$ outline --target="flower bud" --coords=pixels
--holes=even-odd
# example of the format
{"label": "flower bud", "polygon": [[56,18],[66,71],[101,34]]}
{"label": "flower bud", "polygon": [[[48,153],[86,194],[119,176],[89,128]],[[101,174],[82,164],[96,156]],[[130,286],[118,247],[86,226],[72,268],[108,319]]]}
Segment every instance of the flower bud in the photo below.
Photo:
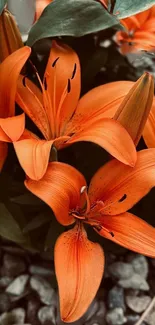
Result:
{"label": "flower bud", "polygon": [[152,105],[154,92],[154,84],[153,77],[147,72],[142,75],[134,85],[126,96],[118,109],[115,114],[114,119],[118,120],[126,129],[130,135],[136,145],[137,145],[140,139]]}
{"label": "flower bud", "polygon": [[0,17],[0,60],[1,62],[9,55],[15,51],[23,46],[23,44],[20,33],[16,24],[15,20],[10,12],[6,9],[4,9]]}

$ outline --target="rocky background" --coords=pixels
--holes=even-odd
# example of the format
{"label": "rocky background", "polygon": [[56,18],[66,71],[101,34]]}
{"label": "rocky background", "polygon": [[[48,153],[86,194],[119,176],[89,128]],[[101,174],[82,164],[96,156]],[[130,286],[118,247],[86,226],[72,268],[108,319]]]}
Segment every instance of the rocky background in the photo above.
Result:
{"label": "rocky background", "polygon": [[[40,325],[60,325],[65,324],[60,320],[58,302],[58,297],[57,286],[51,259],[46,253],[42,255],[31,253],[10,242],[5,240],[1,240],[0,251],[1,266],[0,269],[0,325],[8,325],[12,324],[17,325],[23,324]],[[151,302],[155,294],[155,259],[147,258],[141,255],[126,251],[125,253],[117,255],[110,253],[106,258],[105,274],[99,290],[96,297],[86,313],[80,320],[71,324],[80,325],[123,325],[121,324],[131,325],[135,324]],[[155,325],[155,306],[153,307],[141,325]]]}

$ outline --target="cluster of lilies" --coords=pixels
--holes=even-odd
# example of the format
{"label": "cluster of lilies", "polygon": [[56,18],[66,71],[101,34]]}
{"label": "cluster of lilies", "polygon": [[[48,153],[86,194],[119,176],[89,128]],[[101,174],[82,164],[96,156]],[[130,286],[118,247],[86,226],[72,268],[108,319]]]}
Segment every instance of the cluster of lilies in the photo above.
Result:
{"label": "cluster of lilies", "polygon": [[[148,256],[155,257],[155,228],[128,211],[155,186],[155,113],[154,84],[152,76],[146,72],[137,82],[121,81],[111,83],[96,87],[80,98],[80,64],[77,54],[68,46],[60,42],[52,41],[51,48],[44,76],[42,81],[34,66],[35,75],[38,81],[39,87],[26,76],[23,68],[31,53],[31,48],[23,45],[20,40],[10,55],[4,45],[3,61],[0,65],[0,169],[2,169],[7,156],[7,143],[11,142],[14,148],[20,164],[25,173],[25,187],[51,207],[59,223],[65,226],[70,226],[70,229],[60,235],[56,242],[54,255],[56,273],[59,289],[61,318],[66,322],[73,322],[81,317],[92,301],[99,287],[104,272],[104,252],[100,245],[89,240],[85,230],[85,224],[89,225],[101,236],[132,250]],[[110,160],[96,172],[92,178],[88,187],[84,176],[76,169],[68,164],[51,160],[51,151],[53,147],[59,150],[79,141],[87,141],[95,143],[107,151],[110,155]],[[25,116],[30,118],[40,131],[40,138],[25,127]],[[142,135],[148,149],[137,152],[136,147]],[[125,20],[129,24],[140,23],[139,19],[132,17]],[[17,116],[15,106],[16,102],[24,112]],[[150,30],[154,31],[149,21]],[[120,42],[123,36],[118,36]]]}

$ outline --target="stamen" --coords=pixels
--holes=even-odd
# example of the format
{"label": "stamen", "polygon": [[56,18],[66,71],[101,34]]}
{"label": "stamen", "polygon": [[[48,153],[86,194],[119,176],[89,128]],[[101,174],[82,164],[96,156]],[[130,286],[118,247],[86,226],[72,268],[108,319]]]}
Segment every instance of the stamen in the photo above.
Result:
{"label": "stamen", "polygon": [[77,67],[76,63],[75,63],[72,75],[71,79],[73,79],[75,76],[76,71]]}
{"label": "stamen", "polygon": [[125,194],[121,197],[122,198],[117,201],[119,202],[123,202],[127,197],[127,195]]}
{"label": "stamen", "polygon": [[70,93],[71,89],[71,83],[70,79],[68,79],[67,92]]}
{"label": "stamen", "polygon": [[[109,234],[113,237],[114,237],[114,233],[111,231],[110,231],[106,228],[99,224],[95,225],[92,224],[93,228],[99,232],[102,230],[104,230],[104,231],[109,233],[107,234]],[[89,224],[91,223],[89,222],[88,222]]]}
{"label": "stamen", "polygon": [[85,214],[88,214],[90,211],[90,202],[89,197],[87,191],[87,187],[85,186],[84,185],[81,189],[81,194],[84,194],[86,202],[86,207]]}
{"label": "stamen", "polygon": [[57,57],[52,64],[52,67],[55,67],[56,64],[59,59],[59,57]]}

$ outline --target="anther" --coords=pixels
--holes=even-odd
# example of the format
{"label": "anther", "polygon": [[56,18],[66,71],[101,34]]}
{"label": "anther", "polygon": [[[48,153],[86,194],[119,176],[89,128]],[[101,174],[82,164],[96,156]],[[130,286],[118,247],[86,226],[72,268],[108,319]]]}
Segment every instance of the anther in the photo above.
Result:
{"label": "anther", "polygon": [[26,87],[26,76],[24,76],[22,80],[23,86]]}
{"label": "anther", "polygon": [[71,89],[71,84],[70,79],[68,79],[67,92],[70,93]]}
{"label": "anther", "polygon": [[117,201],[119,202],[123,202],[127,197],[127,195],[125,194]]}
{"label": "anther", "polygon": [[75,76],[76,71],[77,67],[76,63],[75,63],[72,75],[71,79],[73,79]]}
{"label": "anther", "polygon": [[56,64],[59,59],[59,57],[57,57],[52,64],[52,67],[55,67]]}

